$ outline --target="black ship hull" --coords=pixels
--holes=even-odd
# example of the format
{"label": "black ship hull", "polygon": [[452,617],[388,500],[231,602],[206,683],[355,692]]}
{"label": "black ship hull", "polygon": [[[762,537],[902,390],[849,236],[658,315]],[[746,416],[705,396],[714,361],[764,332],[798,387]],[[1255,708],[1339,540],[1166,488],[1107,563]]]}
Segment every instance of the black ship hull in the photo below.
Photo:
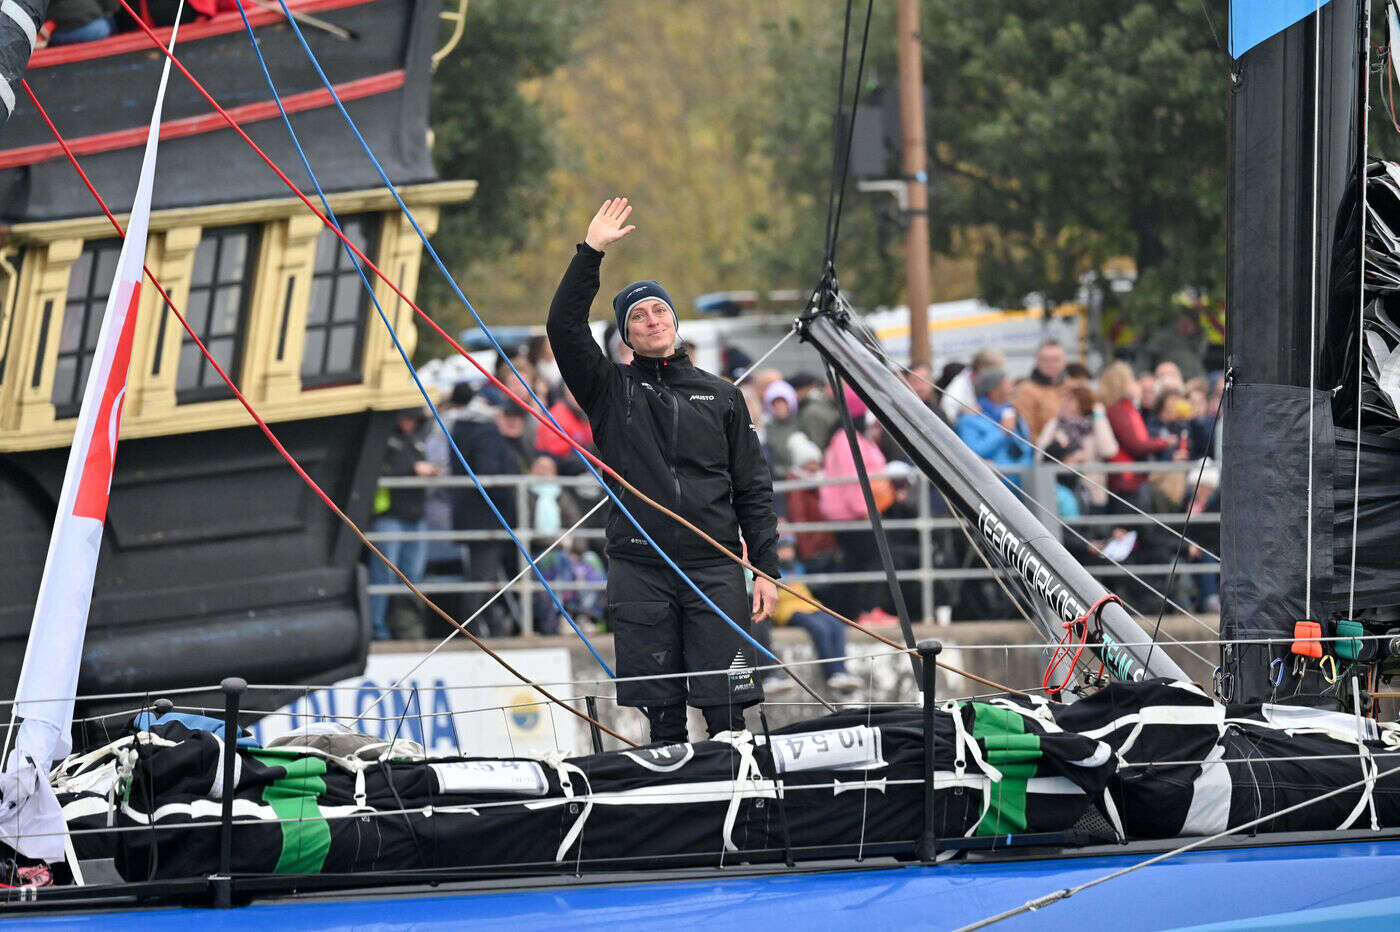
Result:
{"label": "black ship hull", "polygon": [[[210,685],[231,674],[266,683],[327,682],[362,672],[370,634],[358,577],[359,542],[252,426],[121,442],[99,562],[80,678],[81,696]],[[6,570],[0,574],[0,695],[15,694],[67,456],[66,449],[0,455],[0,527],[6,528]],[[380,458],[392,416],[382,411],[283,422],[274,428],[279,438],[323,489],[359,525],[369,520]],[[107,705],[100,702],[80,704],[79,715]]]}

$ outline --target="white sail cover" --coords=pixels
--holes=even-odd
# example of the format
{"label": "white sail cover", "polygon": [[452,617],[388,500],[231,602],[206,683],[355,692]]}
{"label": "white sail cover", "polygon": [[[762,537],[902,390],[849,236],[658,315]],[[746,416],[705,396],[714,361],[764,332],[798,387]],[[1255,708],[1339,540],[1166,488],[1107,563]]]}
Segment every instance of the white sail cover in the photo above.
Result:
{"label": "white sail cover", "polygon": [[88,376],[59,501],[13,711],[22,721],[0,782],[0,839],[26,856],[51,861],[64,859],[66,828],[47,776],[55,761],[70,753],[73,711],[95,573],[104,526],[141,287],[160,122],[169,68],[168,59],[157,93],[136,194]]}

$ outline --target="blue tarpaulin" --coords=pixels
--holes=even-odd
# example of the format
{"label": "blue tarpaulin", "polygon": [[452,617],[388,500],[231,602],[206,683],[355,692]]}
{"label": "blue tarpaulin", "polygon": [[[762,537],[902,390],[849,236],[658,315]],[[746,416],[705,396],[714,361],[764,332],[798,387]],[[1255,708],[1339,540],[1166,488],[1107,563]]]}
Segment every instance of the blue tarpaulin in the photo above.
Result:
{"label": "blue tarpaulin", "polygon": [[1231,57],[1238,58],[1250,49],[1276,34],[1286,29],[1325,5],[1330,0],[1230,0],[1229,40]]}

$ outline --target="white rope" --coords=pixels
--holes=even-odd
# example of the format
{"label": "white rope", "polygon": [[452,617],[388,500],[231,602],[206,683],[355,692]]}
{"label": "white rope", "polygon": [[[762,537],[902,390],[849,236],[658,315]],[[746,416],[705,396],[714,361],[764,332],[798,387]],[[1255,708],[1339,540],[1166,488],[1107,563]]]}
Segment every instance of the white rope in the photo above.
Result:
{"label": "white rope", "polygon": [[[1318,238],[1317,230],[1318,204],[1321,86],[1321,23],[1320,8],[1322,0],[1316,0],[1314,46],[1314,96],[1311,246],[1312,257],[1311,268],[1308,393],[1308,454],[1306,536],[1305,616],[1312,619],[1313,527],[1314,429],[1314,410],[1318,268],[1317,256]],[[1363,171],[1362,186],[1364,190],[1365,180]],[[1364,293],[1364,281],[1360,286]]]}
{"label": "white rope", "polygon": [[[1108,562],[1122,570],[1135,581],[1203,629],[1209,632],[1216,633],[1214,628],[1149,583],[1129,566],[1119,562],[1100,552],[1100,556]],[[1086,545],[1093,546],[1091,541],[1052,510],[1035,499],[1027,492],[1014,484],[1007,486],[1019,493],[1029,502],[1033,503]],[[1121,603],[1144,624],[1148,621],[1147,616],[1124,599]],[[1185,651],[1210,666],[1211,661],[1188,647]],[[1186,643],[1163,631],[1161,635],[1171,642],[1180,646]],[[1154,642],[1149,646],[1149,650],[1156,646]]]}
{"label": "white rope", "polygon": [[[1354,462],[1353,510],[1348,596],[1348,618],[1355,618],[1355,604],[1361,451],[1362,380],[1364,368],[1364,352],[1365,268],[1368,198],[1369,131],[1368,123],[1369,111],[1371,10],[1368,2],[1364,7],[1362,90],[1361,126],[1362,134],[1360,185],[1359,255],[1360,269],[1358,277],[1356,432]],[[1365,730],[1360,701],[1360,673],[1352,673],[1352,702],[1357,730],[1358,758],[1365,752],[1364,738]],[[1372,799],[1372,826],[1377,823]],[[1361,765],[1364,775],[1367,762],[1362,758]],[[1373,776],[1377,765],[1372,759],[1371,764]]]}
{"label": "white rope", "polygon": [[[1032,450],[1066,470],[1080,480],[1104,493],[1173,535],[1198,548],[1204,554],[1219,562],[1220,556],[1159,519],[1131,501],[1119,495],[1088,475],[1036,445],[1033,438],[1017,438],[1023,440]],[[879,355],[887,365],[940,393],[945,398],[950,399],[969,414],[979,417],[1009,435],[1014,433],[999,421],[989,417],[977,407],[968,404],[922,376],[892,357],[867,325],[854,314],[850,318],[859,325],[879,349]]]}
{"label": "white rope", "polygon": [[1363,52],[1363,104],[1361,111],[1362,146],[1360,180],[1360,271],[1358,279],[1357,336],[1357,378],[1353,508],[1349,583],[1348,618],[1354,618],[1358,535],[1361,450],[1362,383],[1365,351],[1364,332],[1366,236],[1367,232],[1369,136],[1368,116],[1369,112],[1371,8],[1368,2],[1364,7]]}
{"label": "white rope", "polygon": [[[1125,573],[1173,608],[1205,630],[1212,632],[1216,631],[1209,624],[1151,585],[1141,576],[1134,572],[1130,566],[1113,559],[1100,552],[1099,556]],[[1092,547],[1092,541],[1067,522],[1049,506],[1036,500],[1030,493],[1014,484],[1008,485],[1029,503],[1033,504],[1073,534],[1082,542]],[[1141,618],[1145,618],[1144,614],[1134,611]]]}
{"label": "white rope", "polygon": [[1141,862],[1073,887],[1061,889],[1029,901],[1015,908],[959,928],[955,932],[972,932],[1025,913],[1047,907],[1093,887],[1118,878],[1221,839],[1247,830],[1263,823],[1308,807],[1338,795],[1400,772],[1400,765],[1382,773],[1371,775],[1312,798],[1181,846]]}

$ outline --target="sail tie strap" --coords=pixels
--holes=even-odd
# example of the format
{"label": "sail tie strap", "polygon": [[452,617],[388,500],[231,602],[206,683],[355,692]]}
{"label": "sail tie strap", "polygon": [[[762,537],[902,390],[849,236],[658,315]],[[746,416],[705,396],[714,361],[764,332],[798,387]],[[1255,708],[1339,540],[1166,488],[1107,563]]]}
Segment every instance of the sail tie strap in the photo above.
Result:
{"label": "sail tie strap", "polygon": [[729,745],[737,752],[739,759],[733,783],[733,789],[723,825],[723,843],[725,852],[738,852],[738,848],[733,839],[733,830],[736,823],[741,803],[746,799],[756,797],[777,798],[777,781],[770,783],[763,779],[762,771],[755,756],[755,748],[752,734],[747,731],[722,732],[715,735],[712,740]]}
{"label": "sail tie strap", "polygon": [[556,852],[556,862],[562,862],[567,853],[580,838],[594,805],[591,784],[583,770],[564,759],[564,752],[555,751],[544,756],[543,761],[553,767],[558,773],[561,789],[566,799],[576,798],[571,775],[576,775],[582,781],[584,802],[582,810],[569,829]]}
{"label": "sail tie strap", "polygon": [[[1069,685],[1077,665],[1090,640],[1090,623],[1094,626],[1093,638],[1097,639],[1101,614],[1106,605],[1113,603],[1123,606],[1122,600],[1112,593],[1108,593],[1095,602],[1084,614],[1063,624],[1064,632],[1052,655],[1042,678],[1042,685],[1049,696],[1058,697]],[[1069,661],[1064,677],[1058,686],[1052,685],[1052,680],[1064,660]]]}

